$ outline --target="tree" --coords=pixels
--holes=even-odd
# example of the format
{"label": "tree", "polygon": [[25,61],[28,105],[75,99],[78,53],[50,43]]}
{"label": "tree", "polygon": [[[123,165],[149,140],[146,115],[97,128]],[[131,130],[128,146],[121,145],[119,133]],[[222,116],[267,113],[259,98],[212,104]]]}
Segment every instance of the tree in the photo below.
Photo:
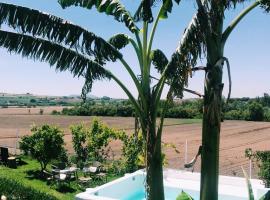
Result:
{"label": "tree", "polygon": [[25,152],[30,152],[30,155],[34,158],[40,163],[41,169],[41,174],[43,173],[47,166],[49,162],[62,156],[63,152],[65,152],[64,145],[64,141],[62,131],[58,128],[53,126],[47,125],[42,125],[41,127],[37,127],[37,126],[32,127],[31,131],[33,134],[29,136],[23,136],[20,142],[20,149],[21,149]]}
{"label": "tree", "polygon": [[[225,15],[225,11],[236,6],[237,4],[245,1],[240,0],[229,0],[225,1],[217,0],[213,1],[209,0],[196,0],[198,9],[187,29],[185,31],[184,35],[178,48],[180,56],[181,55],[186,53],[182,53],[188,51],[188,59],[185,61],[186,65],[191,66],[193,71],[201,70],[205,72],[204,91],[204,106],[203,119],[201,156],[201,181],[200,200],[213,200],[218,199],[218,185],[219,163],[219,154],[220,132],[221,118],[222,98],[223,82],[222,84],[223,66],[226,61],[230,80],[230,69],[228,59],[224,57],[224,48],[227,40],[233,30],[245,16],[247,14],[252,10],[259,5],[268,12],[270,11],[270,0],[259,0],[254,2],[240,13],[224,31],[223,27],[223,23]],[[206,55],[206,67],[195,67],[197,59],[200,58],[203,53]],[[229,91],[228,100],[230,96],[230,92]],[[231,89],[231,83],[229,87]]]}
{"label": "tree", "polygon": [[[187,84],[187,78],[189,74],[189,65],[181,65],[183,60],[190,59],[184,54],[180,54],[178,50],[173,54],[170,61],[166,57],[160,49],[152,50],[152,45],[159,20],[168,16],[172,9],[174,1],[179,4],[180,0],[166,0],[162,1],[161,7],[154,20],[151,10],[154,1],[142,0],[133,18],[119,0],[90,1],[80,0],[58,0],[63,8],[71,6],[79,6],[88,9],[97,8],[98,11],[114,17],[118,22],[123,22],[135,39],[125,34],[119,34],[115,35],[108,40],[102,38],[91,32],[57,17],[35,10],[10,4],[0,3],[0,25],[5,24],[10,28],[7,31],[2,29],[6,26],[1,26],[0,33],[0,46],[5,48],[9,51],[30,58],[47,62],[58,70],[63,71],[69,70],[75,76],[85,78],[85,83],[82,90],[82,97],[86,100],[86,95],[91,89],[92,85],[95,80],[106,79],[112,79],[119,85],[126,94],[133,106],[142,130],[143,137],[146,142],[146,183],[147,199],[152,200],[163,200],[164,198],[161,144],[162,131],[164,118],[167,108],[167,102],[162,108],[161,118],[157,122],[157,117],[161,96],[166,82],[170,85],[167,95],[167,99],[170,100],[175,96],[182,96],[183,87]],[[127,71],[137,89],[138,95],[137,100],[119,78],[107,68],[104,67],[106,63],[118,61]],[[134,71],[126,61],[120,51],[123,48],[130,43],[134,49],[139,65],[139,75],[136,75]],[[156,68],[160,75],[156,81],[151,76],[153,66]],[[142,20],[142,32],[135,23]],[[150,34],[148,31],[153,21],[152,28]]]}
{"label": "tree", "polygon": [[83,168],[83,166],[87,159],[87,147],[86,143],[87,135],[87,131],[83,125],[84,124],[79,124],[81,125],[74,125],[70,127],[70,128],[72,135],[72,140],[73,148],[76,154],[76,162],[78,167]]}
{"label": "tree", "polygon": [[263,121],[264,119],[264,111],[263,107],[260,103],[256,102],[252,102],[248,107],[249,113],[249,120],[254,121]]}

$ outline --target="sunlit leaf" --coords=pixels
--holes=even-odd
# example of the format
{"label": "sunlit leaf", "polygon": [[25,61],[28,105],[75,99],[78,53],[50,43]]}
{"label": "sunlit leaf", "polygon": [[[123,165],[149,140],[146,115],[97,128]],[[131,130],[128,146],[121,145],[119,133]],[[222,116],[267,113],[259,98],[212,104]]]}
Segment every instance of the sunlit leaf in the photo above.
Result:
{"label": "sunlit leaf", "polygon": [[77,6],[82,7],[88,9],[92,9],[93,6],[96,7],[99,12],[103,12],[114,17],[117,21],[125,23],[126,27],[133,33],[139,31],[139,30],[135,24],[131,15],[130,14],[121,3],[119,0],[58,0],[59,4],[64,8],[66,8],[72,6]]}

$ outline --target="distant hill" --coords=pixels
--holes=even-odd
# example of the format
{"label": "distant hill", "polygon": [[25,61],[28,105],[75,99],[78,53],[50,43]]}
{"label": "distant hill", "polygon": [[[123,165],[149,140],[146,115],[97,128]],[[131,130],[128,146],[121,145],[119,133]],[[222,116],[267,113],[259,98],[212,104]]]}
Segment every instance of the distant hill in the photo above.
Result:
{"label": "distant hill", "polygon": [[45,106],[58,106],[56,105],[69,106],[81,102],[81,98],[76,96],[57,96],[37,95],[28,93],[24,94],[1,93],[0,93],[0,106],[3,107],[15,106],[24,107]]}

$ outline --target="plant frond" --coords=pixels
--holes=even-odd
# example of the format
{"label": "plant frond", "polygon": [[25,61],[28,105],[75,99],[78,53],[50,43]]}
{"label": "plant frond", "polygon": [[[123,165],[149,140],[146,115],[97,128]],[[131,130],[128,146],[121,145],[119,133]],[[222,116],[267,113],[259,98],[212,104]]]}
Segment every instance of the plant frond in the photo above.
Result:
{"label": "plant frond", "polygon": [[139,30],[130,14],[121,3],[119,0],[58,0],[59,4],[64,8],[66,8],[72,6],[79,6],[88,9],[92,9],[93,6],[95,6],[99,12],[103,12],[114,17],[117,21],[125,23],[126,26],[132,33],[139,32]]}
{"label": "plant frond", "polygon": [[[166,19],[164,18],[168,18],[168,13],[171,13],[172,12],[173,4],[173,0],[163,0],[163,2],[162,13],[161,18]],[[176,3],[179,4],[181,0],[175,0]]]}
{"label": "plant frond", "polygon": [[[142,21],[149,22],[149,23],[153,22],[153,17],[151,8],[160,0],[142,0],[140,5],[137,10],[134,16],[135,21]],[[161,18],[167,18],[168,16],[168,12],[171,13],[173,5],[173,0],[166,0],[162,0],[162,11]],[[179,4],[181,0],[174,0],[177,4]]]}
{"label": "plant frond", "polygon": [[168,63],[168,59],[167,58],[163,52],[161,50],[157,49],[158,50],[153,50],[151,53],[150,58],[151,56],[152,63],[159,72],[161,73],[163,72],[165,68]]}
{"label": "plant frond", "polygon": [[258,1],[260,2],[261,9],[262,7],[268,14],[270,11],[270,1],[268,0],[262,0]]}
{"label": "plant frond", "polygon": [[0,3],[0,25],[4,23],[16,31],[25,34],[29,34],[35,37],[40,37],[45,38],[56,43],[62,44],[69,47],[86,54],[90,56],[94,56],[96,60],[102,63],[106,61],[117,61],[115,60],[123,57],[120,52],[107,42],[93,33],[86,30],[80,27],[55,16],[49,14],[43,13],[39,11],[20,6],[9,4],[4,3]]}
{"label": "plant frond", "polygon": [[117,49],[119,50],[123,48],[127,45],[128,45],[130,41],[129,40],[129,36],[125,34],[117,34],[115,35],[108,40],[109,43]]}
{"label": "plant frond", "polygon": [[141,2],[137,10],[134,15],[134,19],[136,22],[140,21],[149,22],[149,23],[153,22],[153,17],[151,7],[153,6],[154,2],[154,0],[141,0]]}
{"label": "plant frond", "polygon": [[182,97],[184,87],[188,85],[188,78],[190,74],[191,68],[195,66],[197,62],[198,58],[200,58],[204,50],[205,42],[205,37],[201,28],[202,27],[198,20],[199,12],[193,18],[191,22],[185,31],[183,36],[176,51],[172,56],[170,61],[168,64],[166,71],[166,75],[168,82],[170,82],[171,87],[174,88],[172,92],[173,92],[174,96]]}
{"label": "plant frond", "polygon": [[50,66],[55,66],[57,70],[62,71],[70,71],[73,75],[78,77],[82,76],[86,78],[86,83],[83,89],[82,94],[84,97],[91,89],[92,83],[94,80],[98,80],[106,78],[110,78],[109,72],[105,69],[98,63],[89,59],[75,51],[69,49],[58,44],[53,43],[49,41],[22,34],[5,31],[0,30],[0,47],[4,47],[10,52],[22,55],[22,56],[49,63]]}

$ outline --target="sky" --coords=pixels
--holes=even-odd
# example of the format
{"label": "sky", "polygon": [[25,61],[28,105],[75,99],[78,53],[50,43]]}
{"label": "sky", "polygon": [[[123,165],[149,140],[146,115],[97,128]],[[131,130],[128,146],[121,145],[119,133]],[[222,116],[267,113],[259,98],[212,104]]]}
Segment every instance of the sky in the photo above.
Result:
{"label": "sky", "polygon": [[[232,33],[226,44],[224,55],[230,60],[232,79],[232,97],[251,97],[262,96],[264,92],[270,93],[270,25],[270,14],[268,14],[258,7],[246,16]],[[58,96],[80,94],[84,82],[83,78],[74,77],[68,72],[56,72],[54,68],[43,62],[35,61],[13,54],[8,53],[6,49],[0,48],[0,92],[13,93],[29,93],[41,95],[56,95]],[[112,16],[108,16],[103,13],[98,13],[95,9],[89,10],[77,7],[71,7],[63,10],[58,4],[56,0],[6,0],[5,2],[40,10],[57,16],[77,24],[102,37],[107,40],[114,34],[121,33],[131,34],[123,24],[114,20]],[[189,23],[195,11],[196,7],[194,1],[186,0],[182,0],[179,6],[174,6],[172,14],[170,14],[168,19],[160,21],[154,41],[153,48],[160,48],[169,58],[176,48],[185,28]],[[90,94],[101,97],[104,96],[109,96],[113,98],[128,98],[117,84],[112,81],[103,80],[95,82]],[[135,88],[123,67],[118,63],[109,63],[106,67],[116,74],[127,86],[136,97],[137,92]],[[189,82],[188,88],[203,93],[204,80],[204,74],[201,72],[196,72]],[[225,27],[247,6],[253,1],[249,1],[245,4],[239,4],[236,8],[226,12],[225,17]],[[128,46],[122,52],[128,62],[137,73],[138,71],[138,65],[135,53],[132,48]],[[123,3],[130,12],[134,13],[139,1],[122,0]],[[223,81],[225,85],[223,95],[227,97],[228,89],[228,80],[227,71],[224,69]],[[184,92],[184,98],[191,98],[195,96]],[[197,65],[205,65],[205,61],[203,58]],[[160,5],[157,5],[154,10],[155,14]]]}

